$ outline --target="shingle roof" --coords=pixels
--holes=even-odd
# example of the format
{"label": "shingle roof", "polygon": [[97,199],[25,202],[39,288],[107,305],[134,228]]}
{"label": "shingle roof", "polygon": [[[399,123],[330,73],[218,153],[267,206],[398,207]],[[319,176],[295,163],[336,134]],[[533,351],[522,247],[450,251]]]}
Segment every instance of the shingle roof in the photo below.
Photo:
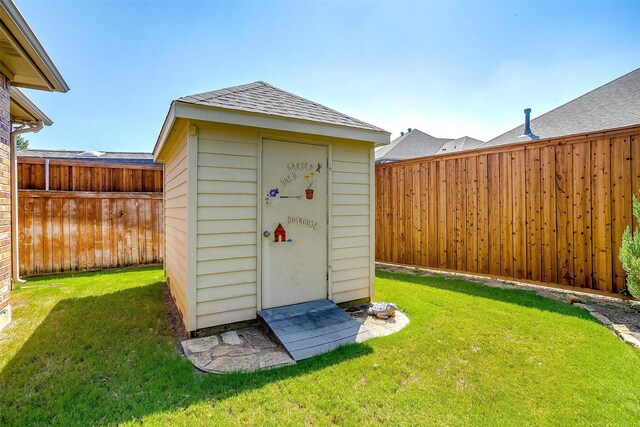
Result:
{"label": "shingle roof", "polygon": [[480,147],[486,142],[467,136],[465,136],[460,138],[448,141],[438,150],[437,154],[443,154],[460,151],[469,150]]}
{"label": "shingle roof", "polygon": [[[636,125],[640,124],[640,69],[637,69],[536,118],[531,121],[531,131],[541,139],[599,131]],[[487,142],[484,147],[520,142],[516,139],[523,133],[524,124],[523,124]]]}
{"label": "shingle roof", "polygon": [[150,164],[154,163],[152,153],[130,152],[98,152],[98,156],[88,154],[84,151],[62,150],[50,150],[28,149],[17,151],[17,157],[34,157],[46,159],[64,159],[86,161],[125,163]]}
{"label": "shingle roof", "polygon": [[410,131],[392,141],[389,145],[377,150],[375,154],[375,162],[388,162],[435,155],[442,146],[452,140],[445,138],[436,138],[417,129]]}
{"label": "shingle roof", "polygon": [[383,129],[346,115],[322,105],[290,93],[261,81],[252,83],[178,98],[178,102],[256,113],[330,124],[376,131],[384,131]]}

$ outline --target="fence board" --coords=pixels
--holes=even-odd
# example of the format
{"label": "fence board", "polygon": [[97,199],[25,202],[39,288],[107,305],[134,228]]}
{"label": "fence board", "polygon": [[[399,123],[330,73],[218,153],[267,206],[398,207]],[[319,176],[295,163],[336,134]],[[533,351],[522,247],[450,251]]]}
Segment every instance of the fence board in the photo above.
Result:
{"label": "fence board", "polygon": [[500,191],[500,154],[490,154],[488,157],[488,218],[489,240],[489,267],[488,271],[492,274],[501,274],[501,220],[500,216],[501,212]]}
{"label": "fence board", "polygon": [[478,243],[478,272],[485,271],[489,271],[489,234],[488,207],[489,203],[487,158],[486,154],[477,156],[478,178],[478,221],[477,225]]}
{"label": "fence board", "polygon": [[527,278],[527,253],[526,235],[527,231],[526,224],[526,184],[525,175],[526,171],[524,161],[525,157],[524,150],[511,152],[512,177],[512,184],[513,188],[512,195],[513,217],[513,272],[515,278]]}
{"label": "fence board", "polygon": [[593,141],[591,145],[592,151],[592,222],[593,231],[592,238],[593,277],[595,288],[601,290],[611,290],[611,255],[610,236],[611,232],[610,221],[610,144],[608,138]]}
{"label": "fence board", "polygon": [[573,213],[572,190],[573,181],[572,148],[570,145],[562,145],[556,147],[556,160],[555,164],[556,170],[557,234],[558,268],[558,282],[567,285],[573,285],[574,279],[573,236]]}
{"label": "fence board", "polygon": [[[505,276],[613,292],[617,292],[625,287],[625,276],[617,257],[622,234],[628,225],[638,226],[632,216],[632,197],[640,192],[640,127],[554,139],[377,165],[376,197],[379,201],[376,210],[376,223],[379,242],[391,241],[390,246],[375,250],[379,261],[404,262],[416,265]],[[398,239],[407,243],[402,252],[398,251]],[[388,232],[395,229],[405,234]]]}
{"label": "fence board", "polygon": [[631,224],[632,210],[631,196],[632,186],[632,180],[628,179],[631,175],[631,163],[630,140],[629,136],[612,139],[611,146],[611,210],[613,275],[613,290],[618,291],[625,288],[625,274],[621,264],[618,258],[618,250],[622,242],[621,238],[624,231],[628,224]]}

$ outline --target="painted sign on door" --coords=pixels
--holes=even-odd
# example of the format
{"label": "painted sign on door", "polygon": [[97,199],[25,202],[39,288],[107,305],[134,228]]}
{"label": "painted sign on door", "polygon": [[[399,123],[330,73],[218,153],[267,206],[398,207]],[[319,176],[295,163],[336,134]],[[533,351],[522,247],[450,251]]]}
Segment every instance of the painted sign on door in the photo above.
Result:
{"label": "painted sign on door", "polygon": [[270,308],[327,298],[327,165],[327,147],[307,144],[264,140],[263,144],[262,163],[262,289],[262,308]]}

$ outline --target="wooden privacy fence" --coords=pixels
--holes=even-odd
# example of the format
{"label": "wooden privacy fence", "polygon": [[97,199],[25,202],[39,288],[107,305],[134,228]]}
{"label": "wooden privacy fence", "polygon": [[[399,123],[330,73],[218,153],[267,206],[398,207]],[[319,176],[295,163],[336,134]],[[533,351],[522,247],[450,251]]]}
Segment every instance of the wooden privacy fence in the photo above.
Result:
{"label": "wooden privacy fence", "polygon": [[163,255],[163,215],[162,170],[160,165],[143,165],[79,162],[62,160],[50,161],[49,186],[57,190],[44,191],[44,163],[37,159],[19,159],[18,172],[19,184],[18,207],[19,260],[21,275],[29,275],[76,270],[80,271],[161,262]]}
{"label": "wooden privacy fence", "polygon": [[154,193],[105,193],[77,192],[71,193],[21,190],[19,194],[19,257],[21,274],[29,275],[72,270],[87,270],[162,262],[162,195]]}
{"label": "wooden privacy fence", "polygon": [[625,275],[617,256],[624,228],[632,224],[632,197],[640,188],[640,127],[628,129],[561,138],[377,165],[376,170],[376,259],[381,261],[481,273],[617,292],[625,287]]}

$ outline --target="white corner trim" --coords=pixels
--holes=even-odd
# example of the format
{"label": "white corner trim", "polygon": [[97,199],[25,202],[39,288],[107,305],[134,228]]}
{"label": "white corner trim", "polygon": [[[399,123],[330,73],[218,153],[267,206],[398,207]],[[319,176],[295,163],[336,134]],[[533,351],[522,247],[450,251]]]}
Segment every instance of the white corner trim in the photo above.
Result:
{"label": "white corner trim", "polygon": [[370,224],[370,240],[369,244],[370,256],[370,287],[369,296],[372,300],[375,292],[375,254],[376,212],[375,207],[376,193],[375,182],[376,184],[375,173],[375,150],[372,146],[370,149],[370,166],[369,170],[370,178],[370,187],[369,192],[370,196],[369,200],[370,204],[370,215],[369,220]]}
{"label": "white corner trim", "polygon": [[329,143],[327,150],[327,165],[326,167],[328,172],[327,179],[327,293],[328,299],[333,301],[334,288],[333,275],[333,237],[334,233],[333,226],[333,199],[334,195],[333,184],[333,143]]}
{"label": "white corner trim", "polygon": [[263,164],[262,166],[264,136],[260,135],[258,139],[257,177],[256,211],[256,311],[262,311],[262,241],[263,237],[262,234],[263,230],[262,219],[262,182]]}
{"label": "white corner trim", "polygon": [[186,292],[187,306],[187,330],[192,331],[197,330],[197,236],[198,230],[197,217],[198,179],[198,128],[194,125],[189,125],[187,137],[187,248],[187,288]]}

